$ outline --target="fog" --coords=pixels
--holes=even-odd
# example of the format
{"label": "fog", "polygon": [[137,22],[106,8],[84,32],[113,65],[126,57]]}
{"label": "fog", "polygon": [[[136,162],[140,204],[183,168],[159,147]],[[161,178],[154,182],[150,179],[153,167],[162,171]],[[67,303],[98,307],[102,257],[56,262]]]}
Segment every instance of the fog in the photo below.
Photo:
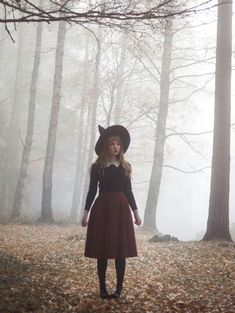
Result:
{"label": "fog", "polygon": [[[160,94],[160,83],[164,38],[164,25],[157,23],[154,28],[142,25],[137,32],[126,31],[105,26],[89,25],[85,28],[75,24],[67,24],[63,52],[62,87],[59,97],[60,107],[59,112],[52,180],[52,208],[54,221],[69,221],[74,193],[76,174],[79,175],[77,211],[78,224],[84,208],[84,198],[88,190],[90,164],[88,155],[99,136],[98,125],[105,127],[115,124],[121,124],[128,128],[131,136],[131,143],[125,157],[132,164],[132,188],[143,222],[152,168]],[[201,239],[206,229],[208,215],[212,156],[215,79],[216,28],[217,8],[182,18],[176,18],[173,23],[173,32],[170,71],[170,83],[163,167],[158,202],[156,210],[156,224],[159,232],[175,236],[181,240],[190,240]],[[27,120],[35,52],[37,23],[22,24],[15,30],[13,25],[9,26],[14,43],[2,24],[0,24],[0,110],[1,206],[0,215],[10,220],[27,129]],[[42,24],[39,73],[36,86],[36,105],[33,140],[27,174],[24,183],[20,215],[14,220],[36,221],[41,215],[43,173],[47,144],[54,85],[58,23]],[[235,109],[234,54],[235,48],[233,41],[232,68],[231,121],[230,214],[230,226],[235,222],[235,154],[234,137]],[[95,141],[92,142],[92,124],[95,129]],[[92,162],[97,158],[93,151]],[[95,106],[96,114],[91,113]],[[233,39],[235,27],[233,22]]]}

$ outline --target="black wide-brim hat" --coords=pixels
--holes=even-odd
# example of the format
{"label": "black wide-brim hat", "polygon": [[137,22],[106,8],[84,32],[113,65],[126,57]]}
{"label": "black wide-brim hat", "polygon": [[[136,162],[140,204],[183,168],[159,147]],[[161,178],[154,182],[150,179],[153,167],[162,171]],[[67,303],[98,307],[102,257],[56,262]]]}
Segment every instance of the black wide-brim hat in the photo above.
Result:
{"label": "black wide-brim hat", "polygon": [[108,137],[118,135],[121,139],[124,152],[124,154],[127,150],[129,146],[130,142],[130,135],[128,131],[124,126],[120,125],[115,125],[107,127],[106,129],[99,125],[98,126],[100,134],[100,137],[99,137],[95,146],[95,151],[98,156],[101,153],[103,145],[105,141]]}

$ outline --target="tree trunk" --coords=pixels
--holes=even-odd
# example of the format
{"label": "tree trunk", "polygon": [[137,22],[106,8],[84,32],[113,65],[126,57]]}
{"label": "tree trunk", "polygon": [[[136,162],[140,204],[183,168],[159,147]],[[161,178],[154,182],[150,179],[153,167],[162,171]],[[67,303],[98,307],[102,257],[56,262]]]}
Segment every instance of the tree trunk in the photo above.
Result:
{"label": "tree trunk", "polygon": [[[99,33],[97,37],[97,41],[98,41],[96,58],[95,65],[94,78],[92,86],[91,97],[91,114],[90,135],[90,139],[87,163],[89,167],[92,162],[93,157],[94,153],[94,149],[96,136],[97,127],[96,123],[97,113],[97,108],[99,96],[99,92],[100,66],[100,62],[101,46],[100,41],[101,43],[100,37],[101,39],[101,31],[99,27]],[[82,201],[82,208],[84,207],[86,198],[88,185],[89,181],[89,175],[86,175],[84,186]],[[83,210],[81,210],[81,214],[80,215],[79,220],[81,219],[83,214]]]}
{"label": "tree trunk", "polygon": [[[38,23],[37,25],[36,42],[34,62],[30,91],[30,95],[28,113],[27,132],[22,155],[21,166],[16,188],[15,196],[14,200],[13,209],[11,214],[11,218],[13,219],[20,216],[20,214],[22,207],[22,194],[24,185],[24,181],[27,175],[27,173],[32,144],[34,128],[35,112],[36,108],[36,104],[35,100],[36,98],[38,77],[38,73],[40,62],[41,47],[42,29],[42,23]],[[44,0],[41,0],[39,5],[42,6]]]}
{"label": "tree trunk", "polygon": [[122,107],[123,93],[124,73],[125,68],[126,50],[125,44],[126,42],[126,38],[123,34],[121,42],[122,46],[120,60],[118,67],[119,68],[118,73],[118,78],[117,89],[115,105],[114,124],[120,124],[121,111]]}
{"label": "tree trunk", "polygon": [[114,104],[115,93],[116,85],[115,87],[115,82],[113,82],[112,85],[110,96],[110,103],[107,114],[107,118],[106,127],[109,127],[111,122],[111,118],[113,110]]}
{"label": "tree trunk", "polygon": [[23,63],[22,59],[24,43],[23,42],[23,34],[24,26],[22,23],[19,27],[18,48],[17,55],[15,80],[13,101],[11,111],[10,121],[8,126],[7,143],[6,150],[4,154],[3,167],[0,195],[1,203],[1,210],[4,215],[10,216],[11,210],[9,211],[13,204],[13,197],[11,200],[12,190],[15,190],[15,173],[17,172],[17,168],[19,148],[19,133],[18,133],[21,110],[20,106],[21,102],[20,96],[20,91],[22,87],[22,82]]}
{"label": "tree trunk", "polygon": [[63,68],[63,60],[64,48],[66,29],[66,23],[63,21],[59,22],[57,43],[56,52],[55,69],[53,89],[52,107],[51,111],[49,128],[46,155],[43,174],[43,184],[42,197],[41,216],[40,220],[44,222],[53,222],[52,203],[52,183],[53,167],[55,151],[57,129],[58,121],[60,106],[62,78]]}
{"label": "tree trunk", "polygon": [[209,206],[209,212],[207,224],[207,229],[203,239],[204,240],[222,239],[230,241],[232,240],[229,230],[229,198],[230,162],[230,122],[231,100],[231,65],[232,43],[232,2],[230,1],[218,0],[218,7],[217,36],[216,59],[215,96],[214,121],[213,152],[212,161],[211,184]]}
{"label": "tree trunk", "polygon": [[162,62],[161,76],[160,83],[160,95],[158,116],[157,123],[155,139],[154,155],[149,188],[148,193],[145,211],[143,227],[144,229],[152,231],[157,231],[156,220],[156,214],[160,188],[164,155],[165,136],[168,111],[169,88],[170,88],[169,82],[170,70],[172,47],[172,40],[173,36],[172,27],[172,20],[169,20],[165,27],[164,44]]}
{"label": "tree trunk", "polygon": [[82,154],[83,136],[83,130],[84,124],[83,126],[84,112],[84,104],[85,103],[81,102],[79,118],[78,127],[78,142],[77,146],[78,150],[77,152],[76,169],[76,173],[74,186],[72,202],[72,205],[70,213],[70,221],[76,223],[77,221],[77,217],[79,202],[79,190],[81,186],[81,181],[82,177],[81,172],[82,172],[81,163]]}
{"label": "tree trunk", "polygon": [[73,193],[72,205],[70,213],[70,221],[77,223],[78,208],[80,203],[81,193],[81,189],[83,173],[83,167],[85,166],[82,166],[83,157],[85,153],[83,150],[84,136],[84,122],[85,108],[87,96],[87,89],[89,81],[88,77],[88,73],[89,71],[87,66],[89,57],[89,38],[90,37],[86,36],[86,39],[85,52],[86,50],[84,64],[85,64],[83,74],[82,91],[80,107],[80,114],[78,124],[78,144],[77,146],[78,148],[76,166],[76,172],[74,188]]}

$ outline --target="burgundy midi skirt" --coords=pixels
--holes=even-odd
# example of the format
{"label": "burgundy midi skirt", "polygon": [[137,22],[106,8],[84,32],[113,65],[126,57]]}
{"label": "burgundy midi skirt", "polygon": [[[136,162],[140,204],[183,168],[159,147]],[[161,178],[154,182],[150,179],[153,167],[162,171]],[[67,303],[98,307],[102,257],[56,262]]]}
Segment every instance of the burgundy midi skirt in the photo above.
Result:
{"label": "burgundy midi skirt", "polygon": [[126,197],[123,192],[107,192],[105,193],[100,193],[92,206],[88,222],[84,256],[92,258],[106,258],[106,259],[134,257],[138,256],[132,214]]}

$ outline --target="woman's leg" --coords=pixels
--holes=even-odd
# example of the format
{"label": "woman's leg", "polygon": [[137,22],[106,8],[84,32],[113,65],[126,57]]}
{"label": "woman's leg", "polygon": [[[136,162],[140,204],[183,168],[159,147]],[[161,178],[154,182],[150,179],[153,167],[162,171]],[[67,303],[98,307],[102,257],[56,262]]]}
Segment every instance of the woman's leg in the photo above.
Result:
{"label": "woman's leg", "polygon": [[102,291],[106,291],[106,284],[105,280],[107,267],[108,263],[108,259],[97,259],[97,270],[99,279],[100,289]]}
{"label": "woman's leg", "polygon": [[124,258],[116,258],[115,260],[115,264],[117,279],[116,291],[120,294],[122,289],[123,282],[125,271],[126,263],[126,259]]}

